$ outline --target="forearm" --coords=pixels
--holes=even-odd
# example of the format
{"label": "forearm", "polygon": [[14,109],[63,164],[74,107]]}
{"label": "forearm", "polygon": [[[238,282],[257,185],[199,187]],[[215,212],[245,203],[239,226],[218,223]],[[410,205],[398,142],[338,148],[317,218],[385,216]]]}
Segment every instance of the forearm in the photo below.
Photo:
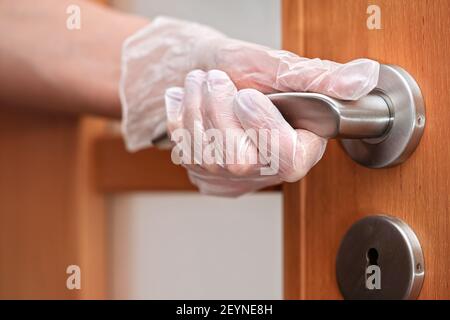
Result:
{"label": "forearm", "polygon": [[[42,0],[37,4],[31,1],[0,1],[0,28],[2,35],[0,43],[0,108],[29,108],[51,110],[64,112],[97,114],[120,118],[120,105],[118,93],[118,85],[120,74],[120,56],[122,43],[125,38],[149,22],[145,19],[121,13],[86,1]],[[71,4],[79,5],[81,9],[81,30],[69,30],[66,26],[67,15],[66,8]]]}

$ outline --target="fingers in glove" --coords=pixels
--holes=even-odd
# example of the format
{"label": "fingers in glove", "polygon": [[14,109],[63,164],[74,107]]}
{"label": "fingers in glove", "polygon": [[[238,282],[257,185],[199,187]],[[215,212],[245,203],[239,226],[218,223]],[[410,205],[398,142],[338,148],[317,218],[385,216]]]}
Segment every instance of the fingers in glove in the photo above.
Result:
{"label": "fingers in glove", "polygon": [[167,127],[169,134],[178,129],[182,128],[183,123],[182,122],[182,105],[184,93],[184,89],[180,87],[173,87],[166,90],[165,96],[165,100],[167,123]]}
{"label": "fingers in glove", "polygon": [[202,100],[202,88],[206,78],[206,73],[201,70],[194,70],[187,74],[184,85],[184,92],[182,118],[183,127],[190,133],[192,146],[193,158],[193,163],[198,164],[202,164],[202,152],[205,141],[203,141],[204,131],[203,121],[201,112]]}
{"label": "fingers in glove", "polygon": [[252,128],[258,130],[262,129],[268,132],[267,140],[268,144],[267,148],[271,152],[270,157],[271,164],[278,162],[277,166],[273,167],[278,170],[279,177],[284,181],[292,182],[301,179],[322,156],[326,145],[326,140],[316,135],[304,130],[294,130],[286,121],[278,110],[272,103],[269,98],[260,92],[253,89],[243,89],[237,95],[236,102],[234,106],[235,112],[241,123],[245,129]]}
{"label": "fingers in glove", "polygon": [[378,82],[379,72],[379,63],[375,61],[367,59],[359,59],[343,64],[317,59],[306,59],[289,55],[288,57],[280,58],[280,62],[275,84],[276,89],[283,91],[307,91],[320,93],[344,100],[356,100],[367,94],[374,89]]}
{"label": "fingers in glove", "polygon": [[218,129],[223,139],[221,144],[224,157],[225,167],[232,173],[236,175],[248,175],[257,170],[257,150],[254,144],[245,133],[239,120],[234,113],[233,106],[234,101],[237,90],[234,84],[225,72],[217,70],[212,70],[207,73],[205,82],[203,88],[203,106],[202,111],[205,129],[206,130]]}
{"label": "fingers in glove", "polygon": [[195,171],[188,171],[188,175],[191,182],[199,188],[201,194],[230,197],[237,197],[247,193],[253,192],[272,185],[280,184],[283,181],[277,176],[256,176],[252,178],[248,177],[240,177],[236,176],[232,177],[225,177],[220,175],[202,174]]}
{"label": "fingers in glove", "polygon": [[214,44],[214,59],[210,59],[210,66],[223,70],[228,73],[238,89],[253,88],[265,93],[277,91],[308,91],[320,93],[344,100],[356,100],[373,90],[378,82],[379,70],[379,62],[367,59],[359,59],[343,64],[325,60],[305,58],[284,50],[275,50],[255,44],[237,40],[227,39],[227,41],[221,41]]}

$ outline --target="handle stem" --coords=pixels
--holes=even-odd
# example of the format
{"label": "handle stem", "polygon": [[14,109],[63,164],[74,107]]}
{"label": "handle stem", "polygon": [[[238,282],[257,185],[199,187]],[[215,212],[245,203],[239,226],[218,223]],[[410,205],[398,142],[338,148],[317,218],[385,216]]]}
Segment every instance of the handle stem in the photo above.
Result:
{"label": "handle stem", "polygon": [[325,138],[342,138],[351,139],[378,138],[384,135],[388,130],[392,117],[387,100],[381,93],[372,93],[355,101],[345,101],[332,98],[323,94],[311,93],[291,93],[281,93],[269,94],[268,96],[291,126],[296,129],[305,129]]}

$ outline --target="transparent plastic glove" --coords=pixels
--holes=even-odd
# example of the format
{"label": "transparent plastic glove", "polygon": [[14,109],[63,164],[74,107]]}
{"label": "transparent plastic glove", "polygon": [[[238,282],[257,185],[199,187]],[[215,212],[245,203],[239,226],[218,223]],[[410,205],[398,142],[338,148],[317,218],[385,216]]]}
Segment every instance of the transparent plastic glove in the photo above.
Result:
{"label": "transparent plastic glove", "polygon": [[152,140],[166,130],[166,116],[164,108],[164,93],[167,88],[182,85],[187,73],[194,69],[210,70],[218,69],[226,72],[238,89],[253,88],[265,93],[280,91],[307,91],[316,92],[343,99],[357,99],[371,91],[378,82],[379,64],[373,60],[361,59],[342,64],[316,59],[306,59],[284,50],[275,50],[262,46],[229,38],[211,28],[197,24],[163,17],[158,17],[149,25],[128,38],[124,43],[122,53],[122,74],[120,84],[120,94],[123,111],[122,129],[127,147],[131,152],[150,146]]}
{"label": "transparent plastic glove", "polygon": [[[174,142],[179,142],[180,132],[185,131],[190,138],[189,149],[183,148],[183,155],[190,154],[183,165],[187,168],[191,182],[197,186],[201,193],[226,196],[237,196],[285,181],[293,182],[301,179],[322,156],[326,145],[326,140],[304,130],[294,130],[285,120],[278,110],[265,95],[255,89],[244,89],[239,91],[224,71],[212,70],[206,73],[196,69],[188,74],[183,88],[176,87],[167,90],[166,97],[168,127]],[[258,136],[246,135],[244,131],[250,129],[258,133],[261,129],[268,133],[267,140],[271,142],[267,149],[266,158],[260,157]],[[220,142],[214,153],[215,157],[207,163],[206,158],[212,149],[207,147],[213,145],[212,141]],[[207,137],[208,130],[217,130],[214,140]],[[233,130],[237,140],[228,139],[228,130]],[[181,149],[174,148],[172,156]],[[196,133],[202,138],[195,140]],[[246,161],[250,159],[258,159],[254,162]],[[217,136],[223,137],[218,141]],[[244,160],[239,163],[237,159]],[[200,150],[198,144],[202,145]],[[222,156],[217,156],[221,152]]]}

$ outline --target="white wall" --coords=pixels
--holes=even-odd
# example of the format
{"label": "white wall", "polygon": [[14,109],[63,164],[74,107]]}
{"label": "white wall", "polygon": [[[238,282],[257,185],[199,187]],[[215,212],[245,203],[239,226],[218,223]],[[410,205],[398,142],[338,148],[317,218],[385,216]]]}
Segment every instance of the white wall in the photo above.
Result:
{"label": "white wall", "polygon": [[[109,212],[110,230],[110,286],[112,298],[133,299],[277,299],[282,297],[281,214],[281,193],[261,193],[242,197],[238,199],[226,199],[203,196],[191,193],[147,193],[116,196],[111,199]],[[233,37],[275,47],[280,46],[280,5],[278,0],[138,0],[134,1],[114,0],[114,4],[122,9],[153,17],[159,13],[208,24]]]}
{"label": "white wall", "polygon": [[112,0],[113,5],[121,9],[150,17],[154,17],[158,15],[165,15],[202,23],[213,27],[232,37],[254,42],[275,48],[279,48],[281,44],[281,9],[280,0]]}
{"label": "white wall", "polygon": [[116,197],[112,200],[110,213],[112,254],[110,264],[112,268],[111,290],[113,298],[127,299],[281,299],[281,195],[273,192],[242,197],[238,199],[226,199],[188,194],[174,194],[158,193]]}

